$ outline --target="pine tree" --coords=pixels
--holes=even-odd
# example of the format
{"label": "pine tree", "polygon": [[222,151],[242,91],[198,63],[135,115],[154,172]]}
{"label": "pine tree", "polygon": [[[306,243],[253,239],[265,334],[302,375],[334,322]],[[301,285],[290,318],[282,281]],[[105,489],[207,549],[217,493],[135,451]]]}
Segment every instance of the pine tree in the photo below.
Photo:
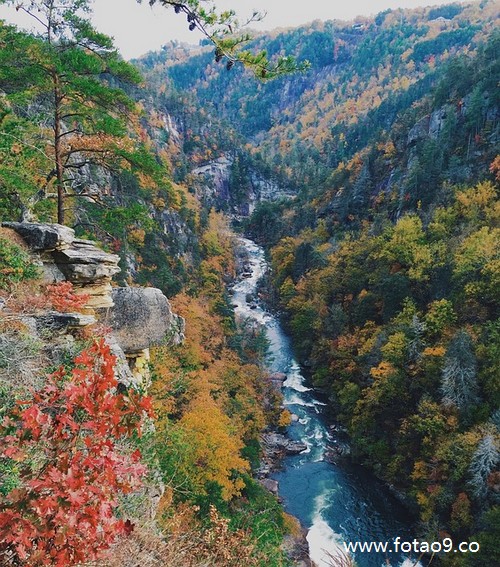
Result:
{"label": "pine tree", "polygon": [[453,405],[462,411],[478,401],[476,374],[476,360],[471,339],[468,333],[464,330],[460,330],[453,338],[448,348],[445,359],[445,364],[442,375],[441,391],[443,403],[447,405]]}
{"label": "pine tree", "polygon": [[[229,72],[237,62],[252,70],[259,79],[271,79],[285,74],[308,69],[310,65],[308,61],[297,63],[292,56],[280,56],[270,61],[265,50],[255,53],[242,47],[249,43],[252,38],[250,33],[241,33],[242,28],[252,23],[263,19],[264,14],[254,11],[246,22],[241,23],[238,19],[234,10],[217,10],[216,6],[203,0],[149,0],[150,5],[160,4],[165,7],[172,7],[176,14],[186,15],[188,28],[192,31],[196,29],[202,32],[215,46],[215,62],[223,61]],[[137,0],[140,4],[143,0]]]}
{"label": "pine tree", "polygon": [[33,18],[38,28],[36,35],[30,36],[21,33],[13,34],[9,43],[2,48],[2,84],[7,95],[23,108],[36,114],[32,119],[42,125],[42,135],[48,137],[49,152],[52,163],[51,170],[46,173],[47,183],[42,192],[46,194],[51,183],[55,182],[58,206],[57,218],[59,223],[64,223],[64,199],[77,182],[82,187],[82,177],[90,164],[112,165],[123,152],[121,141],[125,134],[125,125],[135,104],[121,89],[110,86],[119,82],[138,83],[141,78],[134,67],[121,60],[110,38],[96,31],[88,20],[90,0],[0,0],[4,3],[13,5]]}
{"label": "pine tree", "polygon": [[487,434],[481,440],[474,455],[469,469],[471,476],[470,484],[474,495],[478,498],[483,498],[487,495],[488,487],[488,477],[498,465],[500,461],[500,454],[493,434]]}
{"label": "pine tree", "polygon": [[354,213],[358,214],[364,210],[371,190],[371,184],[372,184],[368,161],[366,161],[363,166],[360,173],[353,186],[352,190],[350,208]]}

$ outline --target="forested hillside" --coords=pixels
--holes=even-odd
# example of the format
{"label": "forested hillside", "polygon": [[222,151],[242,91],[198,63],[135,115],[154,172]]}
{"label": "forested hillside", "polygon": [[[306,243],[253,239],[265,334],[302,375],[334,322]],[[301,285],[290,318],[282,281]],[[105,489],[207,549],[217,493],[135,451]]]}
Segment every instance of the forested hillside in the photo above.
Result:
{"label": "forested hillside", "polygon": [[306,27],[267,34],[254,41],[271,53],[285,51],[312,62],[309,72],[267,83],[253,83],[242,70],[225,71],[209,51],[191,56],[181,63],[170,57],[168,45],[159,57],[147,56],[140,63],[154,80],[191,94],[209,116],[219,116],[244,139],[235,156],[252,167],[267,168],[276,179],[287,179],[296,194],[295,200],[261,204],[246,223],[246,233],[267,247],[272,262],[271,291],[293,338],[297,353],[308,370],[313,384],[328,394],[333,413],[349,431],[356,460],[370,466],[377,475],[407,495],[417,511],[426,540],[445,533],[482,542],[481,558],[447,557],[448,564],[492,564],[499,560],[495,544],[500,524],[498,503],[499,319],[499,220],[498,216],[499,146],[499,62],[498,7],[492,1],[413,10],[388,10],[371,19],[359,18],[354,22],[316,22]]}
{"label": "forested hillside", "polygon": [[[105,319],[85,330],[70,328],[52,344],[52,327],[35,330],[31,319],[69,310],[85,317],[85,298],[76,297],[71,287],[46,286],[40,260],[11,229],[0,229],[0,552],[6,565],[72,565],[95,556],[99,566],[140,564],[241,566],[294,564],[281,545],[287,534],[301,534],[295,522],[253,477],[262,456],[261,432],[286,428],[290,419],[263,363],[267,343],[261,328],[241,323],[238,327],[226,287],[238,276],[233,229],[239,230],[265,247],[272,268],[260,294],[280,313],[312,386],[325,393],[332,418],[347,429],[353,459],[389,483],[416,516],[415,536],[433,542],[449,535],[454,541],[479,541],[481,554],[450,554],[441,558],[445,566],[494,565],[500,562],[500,77],[499,5],[492,0],[430,8],[387,10],[352,22],[314,22],[300,28],[257,34],[244,46],[256,54],[264,50],[271,61],[293,54],[299,67],[285,57],[284,69],[302,71],[267,80],[272,75],[262,53],[247,68],[221,47],[166,44],[162,50],[126,64],[109,39],[74,11],[88,2],[68,0],[36,17],[58,17],[37,37],[0,21],[0,221],[59,222],[72,227],[85,247],[90,239],[118,257],[120,269],[112,285],[158,287],[186,321],[185,342],[152,348],[148,389],[114,383],[112,367],[117,364],[100,339],[111,335]],[[82,392],[108,407],[105,417],[82,401]],[[85,459],[86,475],[73,479],[72,459]],[[106,482],[95,472],[106,459]],[[96,490],[103,490],[107,505],[99,507]],[[41,3],[21,2],[28,10]]]}
{"label": "forested hillside", "polygon": [[[197,132],[203,132],[205,159],[233,142],[223,131],[218,134],[199,108],[148,87],[137,68],[121,59],[110,38],[93,29],[82,9],[87,2],[23,3],[45,25],[45,31],[34,36],[0,21],[0,221],[27,221],[31,231],[70,231],[31,223],[63,223],[75,230],[78,246],[87,248],[94,242],[108,253],[95,252],[103,262],[118,261],[121,270],[111,286],[156,287],[172,299],[173,310],[186,320],[185,342],[175,347],[167,337],[131,370],[146,382],[117,384],[114,375],[122,363],[106,344],[115,344],[106,308],[94,310],[88,303],[97,286],[80,274],[83,284],[78,292],[55,271],[48,277],[43,267],[53,251],[33,250],[9,227],[0,230],[0,562],[4,565],[72,565],[95,559],[99,565],[130,565],[129,561],[159,565],[286,565],[289,561],[282,545],[286,533],[301,537],[296,521],[286,516],[275,498],[252,477],[261,457],[260,434],[267,428],[279,428],[287,424],[288,414],[281,409],[281,398],[261,364],[266,342],[258,328],[237,328],[225,286],[236,277],[234,238],[223,216],[208,209],[185,181],[187,170],[196,166]],[[83,259],[84,269],[101,273],[107,267],[93,267],[94,260]],[[51,324],[53,318],[81,323]]]}

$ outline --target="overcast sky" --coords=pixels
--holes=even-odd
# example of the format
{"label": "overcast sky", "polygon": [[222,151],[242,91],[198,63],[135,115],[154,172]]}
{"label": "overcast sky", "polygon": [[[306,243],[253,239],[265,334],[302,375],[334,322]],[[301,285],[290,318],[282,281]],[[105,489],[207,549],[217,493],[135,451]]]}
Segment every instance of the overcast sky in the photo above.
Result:
{"label": "overcast sky", "polygon": [[[114,37],[116,45],[126,59],[133,58],[155,49],[173,39],[197,44],[200,37],[196,32],[189,32],[184,16],[174,14],[173,8],[149,7],[148,0],[143,0],[143,5],[138,5],[136,0],[94,0],[94,21],[98,30]],[[235,9],[242,20],[250,15],[253,10],[266,11],[267,15],[263,22],[253,25],[252,28],[265,30],[280,27],[297,26],[318,19],[324,20],[331,19],[351,20],[358,15],[368,15],[375,14],[385,9],[401,7],[408,8],[419,6],[437,5],[453,3],[451,0],[274,0],[215,0],[218,7]],[[20,24],[26,24],[15,19],[17,15],[12,8],[0,7],[0,18]]]}

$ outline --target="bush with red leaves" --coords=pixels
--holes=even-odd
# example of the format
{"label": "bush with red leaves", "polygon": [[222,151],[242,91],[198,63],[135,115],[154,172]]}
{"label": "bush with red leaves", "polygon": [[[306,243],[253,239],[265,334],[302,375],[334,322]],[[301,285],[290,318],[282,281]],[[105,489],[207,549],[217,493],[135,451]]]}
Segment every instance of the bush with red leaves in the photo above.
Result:
{"label": "bush with red leaves", "polygon": [[89,299],[89,294],[76,294],[73,289],[73,284],[68,281],[63,281],[49,286],[47,286],[47,290],[49,301],[56,310],[60,312],[68,312],[77,311],[83,308]]}
{"label": "bush with red leaves", "polygon": [[135,392],[117,393],[114,371],[115,358],[102,338],[74,360],[75,365],[70,375],[63,368],[50,376],[44,388],[34,393],[31,400],[19,402],[0,425],[0,457],[6,464],[16,462],[20,477],[19,486],[0,499],[0,561],[2,565],[53,566],[65,567],[95,558],[114,541],[117,535],[129,532],[132,524],[118,519],[115,514],[118,494],[137,490],[146,470],[140,459],[140,453],[122,454],[117,447],[118,441],[140,431],[144,415],[152,415],[151,400]]}

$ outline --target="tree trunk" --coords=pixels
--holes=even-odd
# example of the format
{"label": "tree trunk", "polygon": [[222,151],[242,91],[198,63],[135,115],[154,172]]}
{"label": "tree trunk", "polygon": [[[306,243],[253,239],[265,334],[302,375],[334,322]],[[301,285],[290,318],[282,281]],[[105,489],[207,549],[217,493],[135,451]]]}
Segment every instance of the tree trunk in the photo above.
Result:
{"label": "tree trunk", "polygon": [[54,96],[54,149],[56,176],[57,196],[57,222],[64,225],[64,169],[61,152],[61,97],[59,85],[59,78],[56,71],[53,72]]}

